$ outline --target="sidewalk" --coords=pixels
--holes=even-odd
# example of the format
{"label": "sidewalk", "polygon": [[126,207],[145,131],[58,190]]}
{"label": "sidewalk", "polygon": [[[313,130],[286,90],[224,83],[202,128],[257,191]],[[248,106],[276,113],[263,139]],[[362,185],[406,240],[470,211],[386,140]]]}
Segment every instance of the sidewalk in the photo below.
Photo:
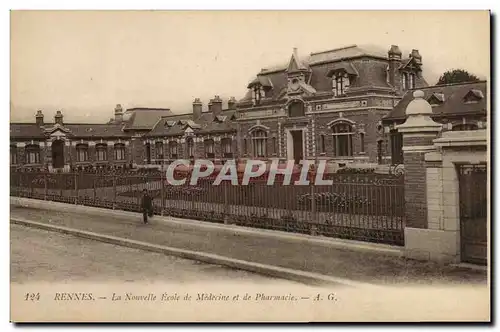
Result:
{"label": "sidewalk", "polygon": [[317,273],[333,277],[374,284],[392,284],[415,283],[420,284],[453,283],[479,283],[486,284],[487,272],[454,266],[443,266],[430,262],[421,262],[408,260],[379,252],[345,250],[305,240],[301,241],[285,238],[263,236],[256,233],[240,232],[235,228],[213,228],[201,227],[195,223],[170,223],[160,216],[154,217],[148,225],[142,224],[142,216],[137,213],[137,218],[110,214],[99,215],[86,213],[27,208],[11,206],[11,217],[17,217],[37,222],[66,227],[170,247],[201,252],[285,268]]}

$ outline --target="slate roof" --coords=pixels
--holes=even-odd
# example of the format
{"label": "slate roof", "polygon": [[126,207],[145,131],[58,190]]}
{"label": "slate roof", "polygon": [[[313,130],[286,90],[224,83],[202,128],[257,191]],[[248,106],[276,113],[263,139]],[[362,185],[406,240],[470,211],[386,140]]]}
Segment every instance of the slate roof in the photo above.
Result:
{"label": "slate roof", "polygon": [[[324,51],[311,53],[309,56],[303,57],[299,57],[299,62],[309,67],[312,66],[327,62],[334,62],[336,61],[365,56],[370,57],[382,58],[387,59],[387,51],[380,47],[372,45],[350,45],[343,47]],[[261,74],[270,73],[276,71],[283,71],[287,69],[289,62],[278,65],[269,67],[262,71]]]}
{"label": "slate roof", "polygon": [[[130,135],[122,131],[122,125],[114,124],[64,124],[61,129],[67,129],[68,131],[67,135],[71,137],[80,138],[85,138],[100,137],[104,138],[119,137],[128,137]],[[50,134],[49,129],[54,128],[55,124],[53,123],[44,123],[44,127],[40,127],[35,123],[10,123],[10,137],[18,139],[25,138],[38,138],[43,139]]]}
{"label": "slate roof", "polygon": [[[350,88],[369,86],[373,86],[390,89],[393,89],[387,82],[385,75],[387,64],[377,63],[377,68],[365,68],[363,63],[358,59],[364,57],[387,60],[388,62],[388,50],[372,45],[352,45],[348,46],[320,52],[312,53],[305,57],[300,57],[294,52],[288,62],[262,69],[250,83],[247,87],[250,88],[255,84],[259,83],[268,90],[271,84],[271,90],[266,93],[266,98],[262,99],[263,104],[273,101],[280,100],[285,94],[287,83],[287,77],[286,73],[290,66],[306,73],[306,82],[311,86],[304,89],[309,93],[332,93],[331,76],[336,70],[343,69],[349,74],[359,77]],[[245,96],[238,102],[242,104],[250,103],[252,99],[252,92],[248,89]],[[371,75],[369,79],[364,75],[360,75],[368,70],[374,71],[378,73],[385,73],[380,75]],[[401,63],[406,63],[413,59],[409,56],[401,59]],[[421,79],[417,84],[426,86],[425,80]]]}
{"label": "slate roof", "polygon": [[10,126],[10,137],[13,138],[43,138],[45,137],[44,132],[36,123],[11,123]]}
{"label": "slate roof", "polygon": [[[401,100],[388,115],[382,121],[393,121],[406,119],[405,109],[413,98],[413,91],[420,90],[424,92],[424,97],[427,101],[434,99],[435,106],[432,107],[434,117],[451,116],[473,113],[486,113],[487,107],[487,88],[486,81],[478,81],[480,82],[440,85],[432,86],[410,90],[405,94]],[[469,95],[474,99],[478,102],[468,103],[463,99]],[[478,94],[479,91],[482,94],[483,98]],[[440,102],[439,98],[445,100]]]}
{"label": "slate roof", "polygon": [[236,123],[231,120],[231,119],[236,112],[235,110],[223,110],[221,114],[214,118],[213,113],[209,112],[203,112],[198,120],[194,121],[192,119],[192,113],[181,114],[177,115],[162,117],[151,131],[145,136],[147,137],[182,136],[188,126],[192,129],[194,133],[204,134],[209,133],[213,133],[228,132],[236,130]]}
{"label": "slate roof", "polygon": [[133,108],[126,111],[132,113],[130,117],[126,123],[124,130],[150,130],[154,128],[154,127],[161,117],[173,115],[170,109],[150,108]]}

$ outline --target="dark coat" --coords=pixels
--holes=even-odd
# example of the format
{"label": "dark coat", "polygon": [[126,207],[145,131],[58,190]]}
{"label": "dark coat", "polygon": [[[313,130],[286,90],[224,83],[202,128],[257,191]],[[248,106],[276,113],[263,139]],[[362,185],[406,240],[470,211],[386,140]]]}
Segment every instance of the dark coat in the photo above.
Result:
{"label": "dark coat", "polygon": [[150,194],[144,194],[141,200],[141,208],[144,210],[151,210],[152,208],[152,200],[151,196],[148,195]]}

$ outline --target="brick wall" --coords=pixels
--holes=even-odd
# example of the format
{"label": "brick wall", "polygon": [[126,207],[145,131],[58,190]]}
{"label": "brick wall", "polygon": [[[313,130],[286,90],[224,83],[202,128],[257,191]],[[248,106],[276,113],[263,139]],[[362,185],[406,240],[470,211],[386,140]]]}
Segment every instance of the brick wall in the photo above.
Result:
{"label": "brick wall", "polygon": [[425,153],[421,152],[410,153],[406,152],[404,154],[405,178],[405,194],[406,225],[407,227],[418,228],[427,228],[427,209],[426,186],[426,170],[424,157]]}

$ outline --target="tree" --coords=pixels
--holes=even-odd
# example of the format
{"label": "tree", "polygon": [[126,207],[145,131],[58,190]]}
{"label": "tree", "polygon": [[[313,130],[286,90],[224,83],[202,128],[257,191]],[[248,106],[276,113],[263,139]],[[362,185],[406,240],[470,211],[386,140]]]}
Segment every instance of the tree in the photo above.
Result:
{"label": "tree", "polygon": [[447,71],[440,76],[437,85],[456,83],[475,82],[479,81],[480,79],[476,76],[464,70],[460,69],[453,69],[455,70],[451,70]]}

